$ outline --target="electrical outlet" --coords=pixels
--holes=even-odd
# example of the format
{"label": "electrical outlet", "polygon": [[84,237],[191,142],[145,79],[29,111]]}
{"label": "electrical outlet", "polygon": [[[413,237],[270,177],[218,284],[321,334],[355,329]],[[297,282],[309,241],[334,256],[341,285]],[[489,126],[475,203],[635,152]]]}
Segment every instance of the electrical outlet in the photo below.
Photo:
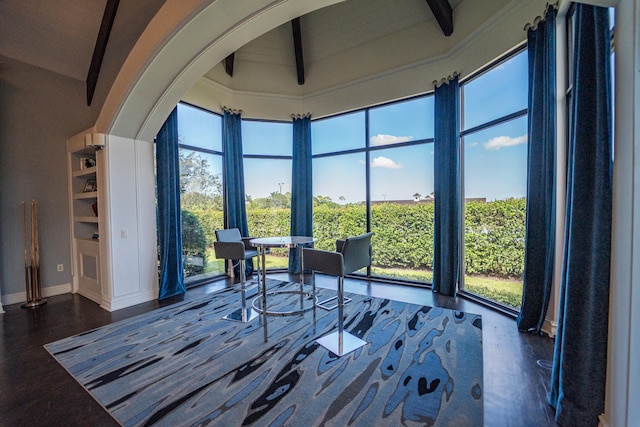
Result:
{"label": "electrical outlet", "polygon": [[63,264],[58,264],[57,266],[57,270],[58,272],[62,272],[64,271],[64,267]]}
{"label": "electrical outlet", "polygon": [[126,237],[127,239],[127,234],[126,230],[122,229],[121,232],[121,238],[125,239]]}

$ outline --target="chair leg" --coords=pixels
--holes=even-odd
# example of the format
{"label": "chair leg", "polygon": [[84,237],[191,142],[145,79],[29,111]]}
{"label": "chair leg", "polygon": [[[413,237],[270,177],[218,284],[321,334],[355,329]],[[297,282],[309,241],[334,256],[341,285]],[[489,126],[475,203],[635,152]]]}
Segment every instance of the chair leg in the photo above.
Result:
{"label": "chair leg", "polygon": [[259,252],[257,258],[256,256],[257,264],[257,272],[256,270],[258,285],[258,290],[260,290],[261,280],[261,269],[260,256]]}
{"label": "chair leg", "polygon": [[[333,296],[326,299],[317,303],[316,302],[316,306],[329,311],[339,306],[338,300],[342,299],[343,303],[341,304],[345,304],[351,301],[351,298],[342,296],[341,299],[338,291],[338,295]],[[313,293],[315,296],[315,271],[312,271],[313,287]],[[340,276],[338,280],[341,280]]]}
{"label": "chair leg", "polygon": [[335,354],[340,357],[357,349],[366,344],[367,342],[349,333],[344,331],[343,307],[344,303],[343,286],[343,277],[338,277],[338,331],[332,333],[318,339],[316,341],[324,347]]}
{"label": "chair leg", "polygon": [[246,264],[244,260],[240,260],[240,268],[241,302],[241,307],[228,315],[224,317],[224,319],[246,323],[249,322],[258,316],[258,313],[251,308],[247,308],[246,293],[246,275],[245,271],[246,267]]}

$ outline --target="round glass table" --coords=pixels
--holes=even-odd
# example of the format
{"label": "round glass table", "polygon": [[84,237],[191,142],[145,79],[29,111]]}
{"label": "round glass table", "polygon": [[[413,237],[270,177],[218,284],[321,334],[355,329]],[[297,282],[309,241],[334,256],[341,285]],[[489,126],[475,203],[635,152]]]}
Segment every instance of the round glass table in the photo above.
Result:
{"label": "round glass table", "polygon": [[[317,301],[314,288],[311,292],[305,292],[303,288],[304,282],[304,267],[302,245],[312,243],[316,241],[315,237],[305,236],[277,236],[273,237],[256,238],[249,241],[250,245],[257,248],[261,259],[262,269],[261,273],[262,283],[262,295],[257,297],[252,301],[252,305],[255,310],[264,315],[263,327],[264,325],[265,342],[267,339],[267,323],[266,318],[268,315],[275,316],[286,316],[304,313],[314,308]],[[266,284],[266,277],[265,258],[267,250],[271,248],[297,248],[300,267],[299,290],[292,290],[274,291],[267,293]],[[269,303],[269,297],[273,297],[285,294],[289,299],[292,294],[299,295],[299,304],[294,308],[289,304],[285,310],[274,309],[270,310],[269,306],[277,306],[277,304]]]}

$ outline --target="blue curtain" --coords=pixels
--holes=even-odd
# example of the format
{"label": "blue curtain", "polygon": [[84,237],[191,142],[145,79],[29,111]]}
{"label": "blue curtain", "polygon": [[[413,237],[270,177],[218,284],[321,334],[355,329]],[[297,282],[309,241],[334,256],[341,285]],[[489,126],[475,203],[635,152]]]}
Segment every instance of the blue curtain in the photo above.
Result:
{"label": "blue curtain", "polygon": [[[222,125],[223,129],[222,141],[224,154],[223,159],[224,189],[225,198],[224,211],[224,218],[225,228],[238,228],[243,237],[249,237],[245,198],[242,142],[241,123],[241,114],[235,111],[231,111],[225,108]],[[246,272],[247,276],[252,274],[253,270],[253,260],[249,259],[246,263]],[[239,269],[236,269],[236,274],[239,274]]]}
{"label": "blue curtain", "polygon": [[[309,116],[304,117],[294,117],[293,122],[293,151],[291,216],[290,231],[291,235],[304,236],[313,236],[312,195],[312,163],[311,140],[311,121]],[[299,254],[297,249],[291,249],[289,256],[289,272],[297,274],[300,272],[299,263]]]}
{"label": "blue curtain", "polygon": [[164,123],[156,138],[157,207],[157,219],[159,250],[160,276],[158,300],[185,293],[186,289],[184,284],[182,250],[182,236],[180,194],[179,152],[178,147],[177,108],[175,108]]}
{"label": "blue curtain", "polygon": [[435,89],[435,130],[434,153],[434,176],[435,200],[433,291],[452,296],[456,295],[460,269],[459,252],[461,208],[460,203],[460,184],[459,83],[457,76]]}
{"label": "blue curtain", "polygon": [[555,251],[555,206],[556,118],[556,86],[555,23],[556,9],[549,6],[545,19],[538,24],[537,29],[529,28],[528,33],[529,83],[528,102],[528,165],[525,260],[522,303],[517,323],[519,330],[539,333],[544,322],[551,293]]}
{"label": "blue curtain", "polygon": [[612,136],[611,113],[610,38],[607,8],[576,4],[574,19],[575,25],[572,92],[570,110],[571,118],[568,153],[566,228],[564,240],[564,254],[558,325],[555,347],[549,401],[556,411],[555,416],[560,425],[598,426],[598,417],[604,410],[607,347],[612,208]]}

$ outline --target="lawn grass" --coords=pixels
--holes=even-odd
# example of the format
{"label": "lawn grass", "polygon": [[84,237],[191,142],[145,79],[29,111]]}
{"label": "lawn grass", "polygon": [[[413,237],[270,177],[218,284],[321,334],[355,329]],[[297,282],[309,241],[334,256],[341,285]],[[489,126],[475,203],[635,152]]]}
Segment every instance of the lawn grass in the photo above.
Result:
{"label": "lawn grass", "polygon": [[[465,275],[465,290],[483,297],[500,303],[517,310],[520,309],[523,286],[521,281],[497,277],[477,276]],[[422,270],[391,268],[372,267],[372,274],[381,277],[394,278],[428,283],[432,283],[432,272],[429,270]],[[288,258],[285,256],[266,255],[265,261],[267,269],[276,268],[288,268]],[[210,260],[215,261],[212,253]]]}
{"label": "lawn grass", "polygon": [[[508,306],[517,310],[519,310],[521,304],[522,290],[522,282],[517,280],[494,277],[465,275],[465,290]],[[372,267],[372,274],[376,276],[431,283],[432,281],[432,272],[428,270],[419,270],[409,269]],[[286,268],[289,260],[285,257],[269,256],[269,254],[266,258],[267,269],[272,268]]]}
{"label": "lawn grass", "polygon": [[522,297],[523,287],[522,282],[513,280],[490,277],[476,277],[467,275],[465,278],[465,290],[492,300],[510,307],[518,311],[520,310]]}

